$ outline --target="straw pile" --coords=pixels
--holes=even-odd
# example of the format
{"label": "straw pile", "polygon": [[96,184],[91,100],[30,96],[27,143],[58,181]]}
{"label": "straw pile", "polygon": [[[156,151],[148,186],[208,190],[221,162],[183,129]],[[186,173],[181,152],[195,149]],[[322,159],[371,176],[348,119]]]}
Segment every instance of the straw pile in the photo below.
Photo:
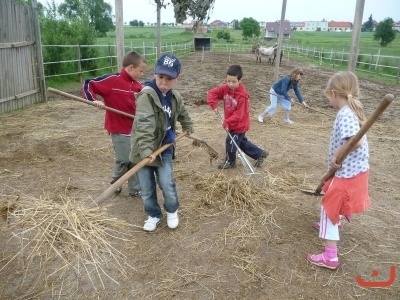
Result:
{"label": "straw pile", "polygon": [[[18,202],[16,197],[0,209],[3,213],[7,211],[7,218],[10,223],[13,236],[21,245],[20,250],[1,268],[0,273],[17,258],[23,263],[25,274],[37,274],[44,282],[46,286],[51,282],[63,281],[67,277],[73,275],[77,281],[88,278],[96,291],[99,285],[104,290],[105,286],[104,278],[117,283],[113,276],[116,272],[126,276],[126,269],[131,267],[127,262],[125,255],[115,248],[116,243],[127,242],[129,237],[127,230],[133,226],[121,220],[107,216],[106,209],[83,207],[72,199],[61,196],[61,200],[57,202],[45,197]],[[34,269],[40,267],[40,272]]]}

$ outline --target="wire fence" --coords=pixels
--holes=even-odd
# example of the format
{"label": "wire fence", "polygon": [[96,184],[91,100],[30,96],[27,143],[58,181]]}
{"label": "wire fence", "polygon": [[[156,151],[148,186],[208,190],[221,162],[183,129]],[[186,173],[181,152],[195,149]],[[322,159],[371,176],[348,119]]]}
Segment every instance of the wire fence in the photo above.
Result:
{"label": "wire fence", "polygon": [[[81,82],[85,73],[89,73],[93,76],[102,70],[106,70],[110,73],[117,72],[118,70],[116,50],[116,45],[43,45],[43,49],[45,77],[47,79],[61,77],[77,78]],[[182,56],[194,51],[193,41],[192,43],[174,44],[169,44],[161,45],[161,53],[172,53],[178,56]],[[124,52],[135,51],[142,54],[148,63],[155,62],[157,57],[157,47],[143,44],[142,46],[125,46]]]}
{"label": "wire fence", "polygon": [[[118,71],[117,66],[116,45],[43,45],[44,66],[46,79],[52,78],[69,76],[74,80],[78,79],[81,82],[85,73],[96,75],[99,71],[106,70],[111,73]],[[285,59],[290,61],[290,58],[301,58],[306,59],[325,67],[335,68],[347,68],[350,53],[344,50],[340,51],[332,49],[327,49],[308,46],[301,46],[283,45]],[[381,55],[379,49],[377,54],[359,54],[357,59],[356,70],[361,72],[365,72],[371,76],[382,76],[393,79],[399,84],[400,78],[400,56]],[[236,53],[249,53],[251,50],[251,45],[247,44],[217,44],[212,44],[201,51],[204,53],[208,51],[222,53],[229,55]],[[161,53],[172,53],[178,56],[183,56],[196,51],[194,42],[165,44],[161,46]],[[155,62],[157,57],[157,48],[155,44],[149,46],[143,43],[141,46],[125,45],[125,51],[136,51],[142,54],[146,59],[148,63]]]}
{"label": "wire fence", "polygon": [[[357,58],[356,71],[365,72],[371,76],[376,75],[383,76],[394,79],[399,83],[400,77],[400,57],[398,56],[380,55],[380,48],[376,54],[359,54]],[[333,49],[326,49],[309,46],[305,47],[293,46],[289,45],[284,47],[285,52],[289,55],[306,58],[319,63],[319,65],[328,66],[334,68],[346,67],[347,66],[350,54],[343,49],[341,52]]]}

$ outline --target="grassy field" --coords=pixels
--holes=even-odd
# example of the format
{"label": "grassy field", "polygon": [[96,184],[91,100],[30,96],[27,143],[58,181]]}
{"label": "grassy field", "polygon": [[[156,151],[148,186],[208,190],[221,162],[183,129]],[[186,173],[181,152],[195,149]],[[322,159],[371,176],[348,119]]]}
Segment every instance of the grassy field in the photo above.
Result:
{"label": "grassy field", "polygon": [[[304,32],[296,31],[291,33],[291,39],[283,41],[285,44],[296,45],[307,47],[315,47],[340,51],[344,50],[346,51],[350,50],[351,40],[351,32]],[[373,32],[361,32],[360,37],[360,53],[367,54],[377,54],[379,50],[381,55],[399,55],[400,43],[400,35],[387,47],[381,47],[378,42],[373,40]],[[125,45],[153,45],[156,41],[156,27],[140,27],[124,26]],[[162,27],[161,32],[162,44],[179,43],[185,43],[193,40],[193,34],[184,30],[183,28],[171,27]],[[218,31],[224,30],[230,33],[232,42],[236,44],[251,44],[256,41],[252,39],[243,39],[242,30],[224,29],[213,29],[211,33],[202,34],[201,36],[207,37],[211,37],[213,43],[218,43],[225,44],[226,40],[218,40],[216,37]],[[115,44],[115,32],[111,32],[104,38],[98,38],[98,44]],[[276,40],[266,42],[269,44],[274,44]]]}

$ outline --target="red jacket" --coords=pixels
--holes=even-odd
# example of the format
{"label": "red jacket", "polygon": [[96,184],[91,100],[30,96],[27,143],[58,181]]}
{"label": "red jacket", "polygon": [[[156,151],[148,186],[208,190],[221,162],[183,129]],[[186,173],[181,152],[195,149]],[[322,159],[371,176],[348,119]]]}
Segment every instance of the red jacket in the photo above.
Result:
{"label": "red jacket", "polygon": [[244,133],[250,129],[250,114],[249,110],[250,104],[249,99],[250,97],[245,88],[241,83],[236,90],[231,90],[227,84],[222,84],[222,85],[208,91],[207,97],[207,101],[213,110],[218,107],[218,100],[223,100],[224,104],[224,112],[225,118],[223,124],[223,126],[229,130],[239,134]]}
{"label": "red jacket", "polygon": [[[96,95],[100,95],[103,99],[106,106],[120,110],[130,114],[135,115],[136,111],[136,101],[134,93],[140,92],[142,88],[141,83],[132,79],[125,69],[121,69],[120,73],[109,74],[92,79],[86,79],[82,88],[82,93],[85,98],[92,101],[97,100]],[[109,133],[124,134],[130,135],[133,123],[133,119],[110,111],[106,111],[104,127]]]}

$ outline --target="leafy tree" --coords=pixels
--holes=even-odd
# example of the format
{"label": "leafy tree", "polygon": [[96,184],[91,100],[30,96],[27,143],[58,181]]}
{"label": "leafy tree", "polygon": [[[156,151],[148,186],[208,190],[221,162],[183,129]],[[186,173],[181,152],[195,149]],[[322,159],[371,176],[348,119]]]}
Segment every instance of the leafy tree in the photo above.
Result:
{"label": "leafy tree", "polygon": [[138,24],[138,20],[135,19],[135,20],[130,21],[129,24],[130,26],[137,27],[139,23]]}
{"label": "leafy tree", "polygon": [[59,5],[59,11],[58,11],[60,15],[67,15],[71,19],[77,18],[78,19],[88,17],[90,24],[92,24],[100,37],[106,36],[107,31],[115,30],[112,19],[112,6],[102,0],[63,0],[66,1]]}
{"label": "leafy tree", "polygon": [[258,37],[260,34],[260,29],[258,21],[252,18],[245,18],[240,21],[240,26],[242,30],[242,34],[244,38]]}
{"label": "leafy tree", "polygon": [[[204,22],[207,22],[209,18],[209,13],[213,8],[215,0],[171,0],[171,2],[174,7],[174,12],[175,18],[177,23],[182,23],[189,17],[193,18],[194,24],[193,30],[195,31],[197,29],[198,25]],[[169,3],[165,0],[154,0],[156,4],[160,7],[166,7]]]}
{"label": "leafy tree", "polygon": [[231,36],[229,32],[224,30],[220,31],[217,32],[217,36],[215,36],[219,39],[223,39],[227,41],[230,41],[231,40]]}
{"label": "leafy tree", "polygon": [[[85,45],[93,45],[96,40],[95,28],[90,23],[88,17],[80,19],[75,18],[71,20],[64,16],[58,15],[58,8],[53,0],[50,4],[49,2],[40,16],[41,35],[42,45],[76,45],[80,44]],[[44,47],[43,55],[45,61],[52,62],[66,60],[70,60],[71,57],[76,58],[76,49],[65,47]],[[56,74],[61,72],[72,65],[66,64],[45,64],[46,74]],[[97,50],[91,47],[81,47],[81,59],[96,57],[97,55]],[[87,68],[96,68],[96,62],[92,60],[84,60],[82,63],[82,67]]]}
{"label": "leafy tree", "polygon": [[396,33],[393,29],[394,22],[392,18],[386,18],[386,19],[378,24],[374,33],[374,38],[372,38],[376,41],[379,41],[379,44],[383,47],[384,47],[391,43],[395,38]]}
{"label": "leafy tree", "polygon": [[372,14],[371,14],[367,21],[362,24],[362,28],[364,32],[365,31],[369,32],[373,31],[373,21]]}
{"label": "leafy tree", "polygon": [[143,21],[139,21],[138,24],[139,27],[144,27],[144,22]]}

